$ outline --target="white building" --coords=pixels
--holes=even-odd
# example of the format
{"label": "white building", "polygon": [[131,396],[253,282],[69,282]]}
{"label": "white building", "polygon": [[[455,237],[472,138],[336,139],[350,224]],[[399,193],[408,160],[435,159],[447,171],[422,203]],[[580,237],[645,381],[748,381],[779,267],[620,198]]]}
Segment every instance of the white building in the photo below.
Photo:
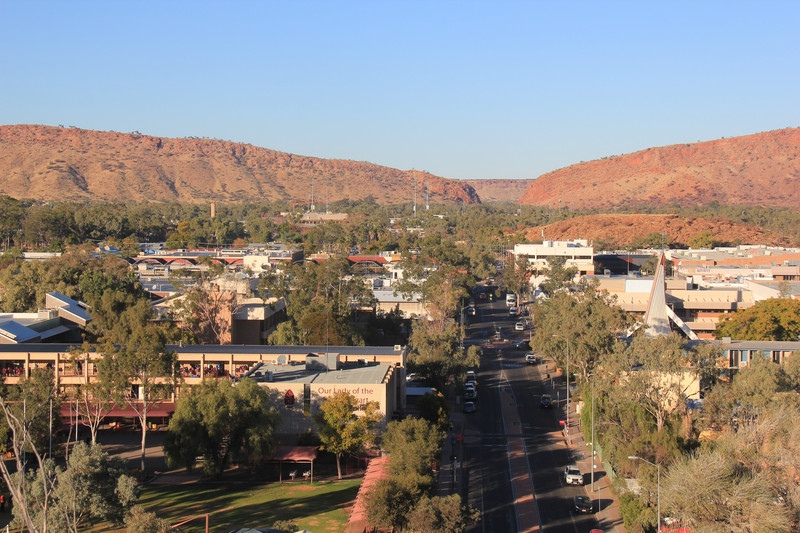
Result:
{"label": "white building", "polygon": [[562,257],[566,258],[565,268],[577,268],[577,277],[594,274],[594,264],[593,260],[594,254],[593,246],[584,239],[567,241],[552,241],[546,240],[539,244],[515,244],[513,252],[515,258],[527,257],[533,271],[530,282],[536,287],[546,278],[546,274],[549,269],[548,258],[555,257]]}

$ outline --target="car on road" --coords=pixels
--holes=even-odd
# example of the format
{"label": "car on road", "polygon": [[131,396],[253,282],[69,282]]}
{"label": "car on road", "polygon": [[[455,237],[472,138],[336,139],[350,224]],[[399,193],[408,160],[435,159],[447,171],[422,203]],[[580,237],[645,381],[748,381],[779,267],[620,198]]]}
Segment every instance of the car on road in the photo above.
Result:
{"label": "car on road", "polygon": [[525,356],[525,360],[527,364],[533,364],[535,365],[540,364],[541,360],[541,356],[533,352],[528,352]]}
{"label": "car on road", "polygon": [[580,469],[576,466],[568,466],[565,468],[564,475],[565,483],[571,485],[584,485],[584,478],[582,473]]}
{"label": "car on road", "polygon": [[470,382],[477,382],[476,374],[474,370],[470,370],[466,372],[465,382],[469,383]]}
{"label": "car on road", "polygon": [[475,403],[471,401],[468,401],[464,403],[463,410],[464,413],[475,413],[476,411]]}
{"label": "car on road", "polygon": [[541,408],[552,408],[552,398],[550,394],[543,394],[540,398],[540,402],[539,404]]}
{"label": "car on road", "polygon": [[523,322],[518,322],[516,323],[515,324],[515,331],[524,331],[524,328],[525,326]]}
{"label": "car on road", "polygon": [[516,307],[510,307],[508,310],[509,315],[517,315],[518,313],[518,308]]}
{"label": "car on road", "polygon": [[464,398],[467,400],[473,400],[477,399],[477,392],[475,388],[469,388],[464,390]]}
{"label": "car on road", "polygon": [[584,495],[576,495],[573,500],[575,512],[580,513],[593,513],[593,505],[592,500],[588,497]]}
{"label": "car on road", "polygon": [[515,344],[515,348],[519,350],[530,350],[531,348],[528,340],[524,340],[519,342]]}

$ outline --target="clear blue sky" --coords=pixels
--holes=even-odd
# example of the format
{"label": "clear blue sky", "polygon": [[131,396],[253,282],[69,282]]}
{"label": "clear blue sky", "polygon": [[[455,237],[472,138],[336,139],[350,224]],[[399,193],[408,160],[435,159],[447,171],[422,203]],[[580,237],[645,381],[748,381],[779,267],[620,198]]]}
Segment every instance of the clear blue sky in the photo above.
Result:
{"label": "clear blue sky", "polygon": [[62,1],[0,0],[0,124],[34,123],[175,137],[198,136],[225,139],[308,156],[362,160],[398,168],[424,170],[448,178],[530,178],[573,163],[669,144],[729,137],[800,125],[800,1],[646,1],[617,2],[552,0],[547,2],[393,1],[103,1]]}

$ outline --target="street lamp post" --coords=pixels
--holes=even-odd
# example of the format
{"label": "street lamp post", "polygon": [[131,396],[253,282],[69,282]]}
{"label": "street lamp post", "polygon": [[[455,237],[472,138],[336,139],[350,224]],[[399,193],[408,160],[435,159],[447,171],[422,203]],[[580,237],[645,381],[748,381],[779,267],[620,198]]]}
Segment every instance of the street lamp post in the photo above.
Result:
{"label": "street lamp post", "polygon": [[591,462],[592,467],[591,470],[591,489],[592,493],[594,492],[595,470],[595,446],[594,423],[595,404],[594,385],[594,374],[592,374],[591,377],[592,404],[591,407],[591,439],[592,448],[591,453],[592,453]]}
{"label": "street lamp post", "polygon": [[660,531],[660,519],[661,515],[660,510],[660,465],[651,462],[645,459],[638,456],[628,456],[628,459],[636,460],[640,460],[649,464],[653,466],[657,467],[657,529],[655,530]]}
{"label": "street lamp post", "polygon": [[557,334],[553,334],[552,337],[557,337],[565,340],[567,347],[566,370],[566,424],[567,436],[568,442],[570,439],[570,433],[569,435],[570,427],[570,411],[569,400],[570,396],[569,385],[570,376],[569,371],[570,345],[569,341],[566,337]]}

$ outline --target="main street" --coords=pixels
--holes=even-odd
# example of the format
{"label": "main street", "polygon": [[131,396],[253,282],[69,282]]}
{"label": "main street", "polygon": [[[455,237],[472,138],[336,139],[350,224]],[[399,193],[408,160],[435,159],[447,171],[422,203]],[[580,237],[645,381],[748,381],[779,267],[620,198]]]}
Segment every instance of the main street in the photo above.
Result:
{"label": "main street", "polygon": [[[583,533],[599,527],[594,515],[578,514],[574,512],[573,496],[581,494],[588,495],[586,487],[565,485],[563,468],[583,458],[579,451],[567,446],[558,421],[564,417],[564,387],[547,376],[555,372],[552,360],[540,365],[529,365],[524,361],[525,350],[516,348],[513,344],[528,337],[530,331],[518,332],[513,329],[518,317],[510,317],[504,301],[476,300],[476,311],[467,329],[467,343],[482,345],[484,352],[478,373],[477,413],[463,414],[462,441],[460,445],[462,465],[460,486],[471,505],[480,510],[482,519],[469,530],[476,533],[520,531],[514,502],[525,495],[513,493],[508,448],[509,437],[523,437],[532,484],[525,489],[534,493],[535,498],[524,505],[535,505],[543,532]],[[501,398],[514,404],[522,427],[507,428],[502,415]],[[555,404],[551,410],[539,407],[539,399],[544,392],[551,393]],[[585,483],[589,484],[589,474],[584,472]],[[578,427],[573,421],[573,433]]]}

